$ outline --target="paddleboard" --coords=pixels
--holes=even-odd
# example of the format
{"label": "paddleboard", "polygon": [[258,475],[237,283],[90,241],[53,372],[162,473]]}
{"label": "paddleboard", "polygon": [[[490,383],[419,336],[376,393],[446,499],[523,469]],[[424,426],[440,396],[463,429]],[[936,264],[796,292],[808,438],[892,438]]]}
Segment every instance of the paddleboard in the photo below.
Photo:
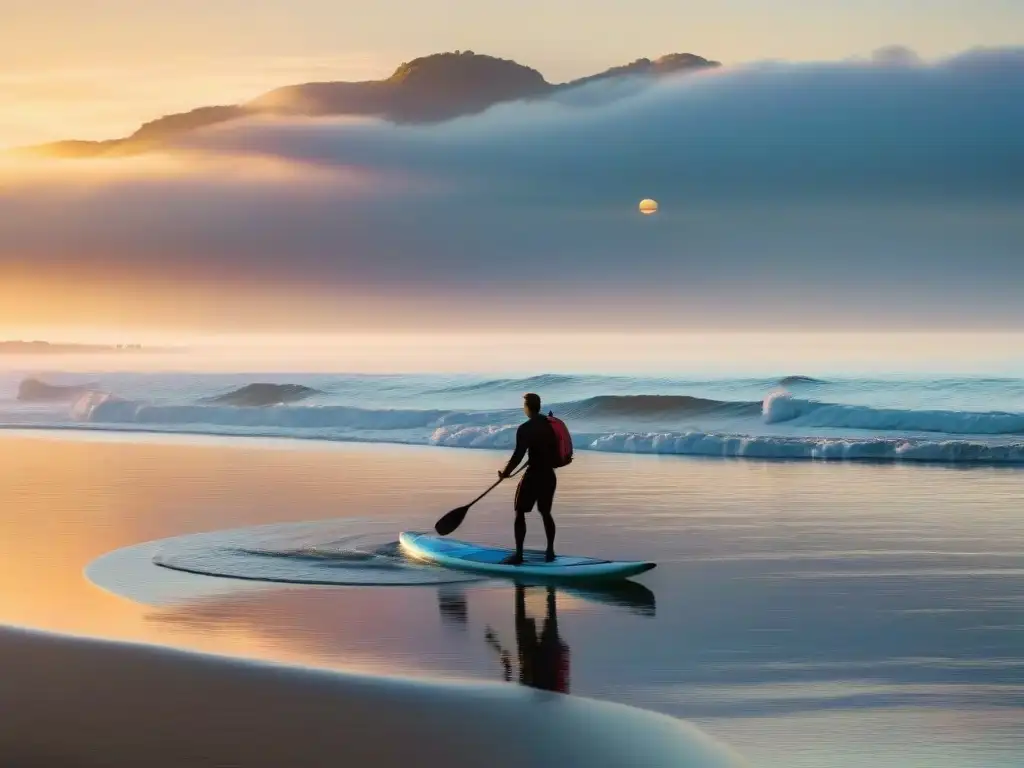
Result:
{"label": "paddleboard", "polygon": [[528,550],[524,554],[524,563],[518,566],[503,564],[502,560],[512,554],[513,550],[474,544],[424,533],[402,532],[399,537],[401,547],[411,557],[445,567],[513,578],[532,577],[547,580],[588,582],[621,580],[653,569],[656,563],[615,561],[584,557],[558,556],[552,563],[544,562],[544,552]]}

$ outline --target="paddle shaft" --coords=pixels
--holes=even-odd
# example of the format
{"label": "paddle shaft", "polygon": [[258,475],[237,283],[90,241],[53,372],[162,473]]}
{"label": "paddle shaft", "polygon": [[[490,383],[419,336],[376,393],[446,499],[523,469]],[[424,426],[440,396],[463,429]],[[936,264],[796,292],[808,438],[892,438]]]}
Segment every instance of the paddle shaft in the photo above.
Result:
{"label": "paddle shaft", "polygon": [[[448,535],[458,528],[464,520],[471,506],[473,505],[485,496],[506,478],[500,476],[499,479],[475,499],[467,505],[452,510],[438,520],[434,527],[436,532],[442,536]],[[525,464],[509,476],[514,476],[526,468]]]}
{"label": "paddle shaft", "polygon": [[[505,478],[500,476],[499,479],[475,499],[465,506],[467,509],[483,498],[501,483]],[[509,475],[510,478],[513,477],[523,471],[529,465],[524,463],[524,465]]]}

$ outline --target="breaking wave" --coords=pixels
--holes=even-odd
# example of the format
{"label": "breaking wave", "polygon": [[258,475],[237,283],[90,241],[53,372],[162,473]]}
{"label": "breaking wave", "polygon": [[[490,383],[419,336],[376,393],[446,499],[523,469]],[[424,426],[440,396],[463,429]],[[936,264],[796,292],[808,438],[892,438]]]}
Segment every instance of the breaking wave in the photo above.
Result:
{"label": "breaking wave", "polygon": [[[605,395],[551,406],[559,415],[579,421],[618,420],[627,429],[631,422],[674,421],[699,417],[745,419],[771,425],[784,424],[789,427],[841,429],[882,432],[928,432],[955,435],[1024,435],[1024,413],[894,409],[885,409],[801,399],[783,391],[770,394],[762,403],[718,400],[676,395]],[[286,429],[337,428],[381,431],[437,428],[449,426],[501,427],[519,420],[519,411],[449,411],[437,409],[371,409],[339,405],[311,406],[307,405],[252,408],[241,405],[183,404],[158,404],[122,399],[108,393],[86,392],[73,406],[74,417],[83,422],[140,425],[201,425],[235,427],[269,427]]]}
{"label": "breaking wave", "polygon": [[344,428],[383,431],[438,427],[450,422],[471,423],[475,420],[488,418],[488,414],[414,409],[377,410],[346,406],[286,406],[255,408],[241,406],[191,405],[157,405],[141,401],[125,400],[108,393],[90,393],[81,397],[72,408],[73,416],[80,422],[168,427],[192,425],[251,428],[306,429]]}
{"label": "breaking wave", "polygon": [[798,423],[801,427],[842,428],[877,431],[932,432],[959,435],[1009,435],[1024,434],[1024,414],[1019,413],[940,410],[882,409],[864,406],[835,404],[795,398],[784,392],[770,394],[764,401],[763,412],[765,423]]}
{"label": "breaking wave", "polygon": [[[940,463],[1024,464],[1024,442],[994,444],[978,441],[901,438],[836,438],[725,434],[692,432],[620,432],[605,434],[583,434],[575,436],[577,449],[603,452],[787,460],[837,460],[906,461]],[[515,431],[513,427],[487,427],[436,430],[430,441],[433,445],[467,448],[509,448],[514,445]]]}
{"label": "breaking wave", "polygon": [[[368,409],[349,406],[298,406],[255,409],[238,405],[191,404],[187,405],[157,405],[141,401],[125,400],[108,393],[92,392],[81,397],[72,410],[76,418],[86,422],[150,425],[162,424],[171,425],[198,424],[245,427],[308,428],[344,428],[385,430],[441,427],[450,424],[486,424],[495,420],[514,419],[522,415],[520,410],[486,411],[448,411],[436,409]],[[567,418],[586,419],[616,418],[624,420],[674,419],[703,414],[756,416],[762,407],[760,402],[734,402],[673,395],[609,395],[549,406]]]}
{"label": "breaking wave", "polygon": [[[26,379],[20,388],[47,402],[20,403],[0,397],[0,425],[18,429],[28,424],[54,429],[116,430],[406,444],[505,450],[512,448],[522,413],[517,402],[523,390],[541,392],[545,408],[568,421],[577,450],[770,459],[913,461],[983,463],[1024,463],[1024,381],[1015,379],[847,380],[824,380],[801,376],[705,381],[545,374],[526,378],[480,379],[415,376],[308,376],[281,383],[198,376],[137,375],[105,379],[93,390],[82,384],[50,384]],[[827,395],[819,400],[802,396],[800,391]]]}

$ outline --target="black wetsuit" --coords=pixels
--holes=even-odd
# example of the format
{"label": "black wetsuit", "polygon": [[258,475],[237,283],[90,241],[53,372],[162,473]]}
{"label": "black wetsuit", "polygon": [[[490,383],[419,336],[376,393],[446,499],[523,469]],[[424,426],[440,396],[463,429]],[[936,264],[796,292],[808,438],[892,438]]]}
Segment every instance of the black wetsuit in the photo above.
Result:
{"label": "black wetsuit", "polygon": [[529,465],[521,479],[517,488],[515,502],[515,511],[520,514],[530,512],[536,504],[540,513],[546,517],[551,513],[557,482],[554,468],[558,458],[558,445],[556,436],[550,423],[544,415],[538,414],[522,424],[517,431],[515,450],[505,469],[506,473],[510,474],[526,455]]}

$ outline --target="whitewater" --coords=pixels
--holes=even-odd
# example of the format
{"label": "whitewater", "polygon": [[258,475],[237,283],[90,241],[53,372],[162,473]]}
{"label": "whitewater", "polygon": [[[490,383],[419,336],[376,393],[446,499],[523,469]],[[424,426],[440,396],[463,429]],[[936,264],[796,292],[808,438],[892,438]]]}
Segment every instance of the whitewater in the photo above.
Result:
{"label": "whitewater", "polygon": [[437,375],[361,375],[120,373],[81,374],[10,372],[0,374],[0,427],[11,429],[114,430],[389,443],[500,450],[513,447],[516,427],[522,421],[521,396],[525,391],[539,392],[548,408],[568,422],[578,450],[780,460],[854,460],[1005,464],[1024,463],[1024,378],[815,378],[801,375],[755,378],[700,379],[546,374],[520,378]]}

